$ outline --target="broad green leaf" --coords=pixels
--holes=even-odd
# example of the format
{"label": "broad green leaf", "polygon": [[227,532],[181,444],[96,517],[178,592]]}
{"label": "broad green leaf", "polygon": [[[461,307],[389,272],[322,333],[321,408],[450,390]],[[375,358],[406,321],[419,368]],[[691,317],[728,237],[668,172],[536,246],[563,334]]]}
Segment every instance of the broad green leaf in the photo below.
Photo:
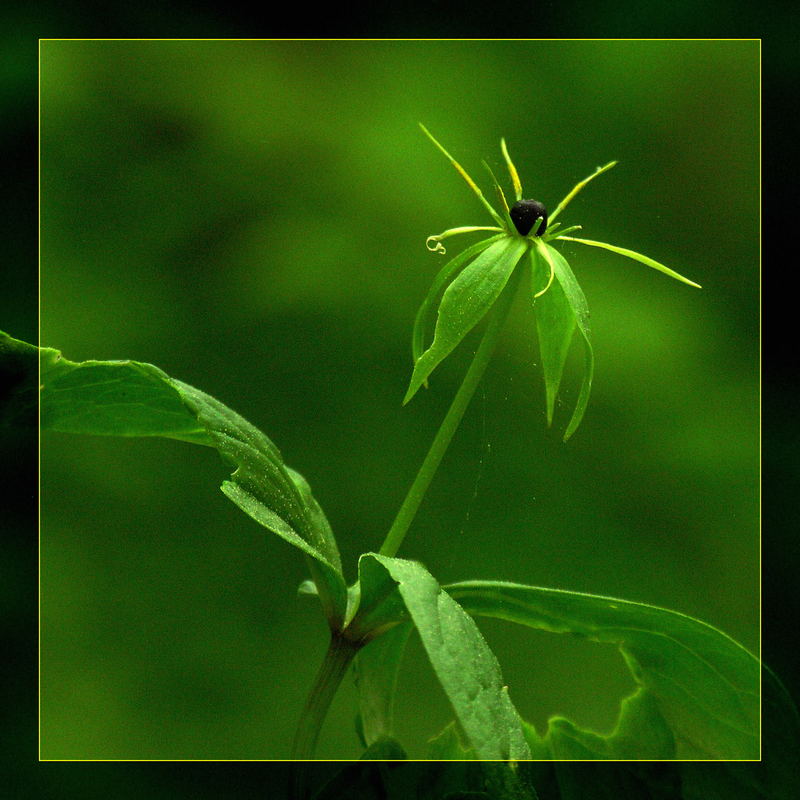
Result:
{"label": "broad green leaf", "polygon": [[703,288],[698,284],[683,276],[660,263],[648,257],[625,248],[597,241],[561,235],[556,238],[601,248],[635,260],[647,266],[657,270],[671,277],[688,285],[698,288]]}
{"label": "broad green leaf", "polygon": [[[621,724],[617,728],[617,744],[610,748],[628,758],[637,750],[621,744],[624,740],[650,742],[644,749],[652,760],[594,761],[535,761],[518,763],[516,773],[525,788],[534,789],[539,800],[717,800],[794,800],[800,796],[800,780],[796,766],[800,732],[796,710],[786,691],[772,674],[765,668],[762,693],[763,727],[762,761],[691,761],[657,760],[659,734],[649,731],[655,700],[642,688],[623,703]],[[504,794],[487,790],[490,785],[487,769],[505,766],[501,764],[463,760],[476,758],[473,750],[463,744],[454,722],[429,742],[428,761],[391,764],[392,772],[381,774],[380,794],[368,796],[398,800],[413,797],[423,800],[453,800],[458,797],[474,800],[496,800]],[[579,737],[574,748],[598,735],[574,727],[562,720],[557,728],[562,736],[558,746],[564,753],[570,733]],[[549,747],[529,725],[524,725],[534,759],[553,759]],[[360,794],[346,792],[336,798],[355,800]]]}
{"label": "broad green leaf", "polygon": [[[346,592],[338,550],[328,522],[303,478],[284,464],[279,450],[262,432],[214,398],[168,375],[153,365],[131,361],[99,361],[71,362],[51,347],[38,349],[0,333],[0,369],[10,368],[17,377],[9,395],[3,399],[3,407],[18,415],[21,405],[36,397],[37,363],[40,359],[40,420],[42,429],[71,433],[125,436],[161,436],[213,447],[236,469],[222,487],[223,492],[244,511],[260,523],[303,551],[306,555],[330,624],[341,625],[346,607]],[[8,418],[8,410],[0,412],[0,418]]]}
{"label": "broad green leaf", "polygon": [[426,296],[417,313],[414,324],[412,338],[412,354],[415,364],[424,351],[425,335],[428,326],[433,303],[444,285],[467,261],[498,239],[499,235],[483,240],[469,247],[449,261],[436,276]]}
{"label": "broad green leaf", "polygon": [[435,368],[462,340],[485,315],[498,298],[527,247],[527,243],[519,237],[504,237],[490,245],[449,285],[442,296],[433,341],[430,348],[421,355],[415,365],[408,391],[403,402],[408,402]]}
{"label": "broad green leaf", "polygon": [[[560,281],[554,280],[549,289],[534,301],[542,367],[545,384],[547,417],[548,426],[552,424],[555,401],[560,384],[566,359],[576,326],[575,316],[563,290]],[[534,250],[530,250],[533,282],[532,291],[536,291],[537,286],[545,281],[548,269],[541,269],[547,264]]]}
{"label": "broad green leaf", "polygon": [[[568,305],[584,343],[584,373],[581,387],[574,411],[564,435],[565,442],[579,426],[587,406],[592,384],[594,368],[594,358],[591,340],[588,306],[583,292],[563,255],[547,244],[536,238],[535,243],[542,260],[553,270],[555,278],[549,290],[537,300],[537,306],[558,284]],[[545,302],[545,309],[563,315],[564,309],[557,297],[554,301]],[[555,374],[555,363],[560,355],[549,352],[551,375]],[[559,381],[563,365],[563,360],[559,372]],[[565,345],[562,338],[559,348]],[[554,302],[557,308],[550,308]],[[556,339],[561,337],[556,331]],[[563,327],[564,321],[558,323]],[[546,345],[549,349],[552,343]]]}
{"label": "broad green leaf", "polygon": [[354,660],[354,674],[358,694],[360,727],[362,737],[366,746],[371,747],[380,740],[394,735],[393,720],[394,697],[399,669],[406,643],[412,627],[409,622],[394,627],[378,636],[359,651]]}
{"label": "broad green leaf", "polygon": [[[512,760],[528,758],[530,754],[523,733],[520,719],[502,682],[499,665],[472,619],[439,585],[426,569],[419,563],[372,554],[364,554],[359,561],[359,574],[362,587],[362,598],[391,596],[396,590],[417,630],[435,673],[453,707],[468,743],[479,759]],[[359,624],[359,614],[355,614],[354,625]]]}
{"label": "broad green leaf", "polygon": [[[581,758],[626,758],[759,759],[759,660],[719,630],[685,615],[655,607],[611,598],[498,582],[462,582],[445,588],[469,613],[500,618],[543,630],[581,635],[595,641],[617,643],[640,690],[624,705],[617,729],[607,738],[579,731],[567,721],[554,720],[547,737],[556,758],[561,758],[566,748]],[[675,745],[670,748],[666,729],[671,733]],[[639,747],[647,751],[634,757]]]}
{"label": "broad green leaf", "polygon": [[543,758],[558,760],[662,760],[675,758],[675,742],[673,734],[660,712],[655,697],[645,689],[641,688],[623,700],[615,729],[606,736],[580,728],[566,718],[555,716],[548,721],[548,728],[545,737],[539,737],[534,728],[526,723],[525,730],[531,751]]}

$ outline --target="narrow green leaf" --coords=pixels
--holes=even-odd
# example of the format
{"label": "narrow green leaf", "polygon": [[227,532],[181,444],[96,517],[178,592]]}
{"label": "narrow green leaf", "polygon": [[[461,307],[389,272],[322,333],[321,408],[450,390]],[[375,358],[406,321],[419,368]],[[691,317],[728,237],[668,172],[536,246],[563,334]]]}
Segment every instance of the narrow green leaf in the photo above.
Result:
{"label": "narrow green leaf", "polygon": [[521,722],[504,686],[497,661],[473,621],[463,610],[439,585],[426,569],[419,563],[372,554],[364,554],[359,561],[359,573],[362,586],[362,597],[389,594],[396,589],[418,631],[435,673],[453,707],[468,742],[479,759],[515,760],[528,758],[530,754],[522,732]]}
{"label": "narrow green leaf", "polygon": [[[545,383],[547,418],[548,426],[552,424],[555,401],[560,384],[566,359],[576,326],[575,316],[559,281],[554,281],[546,292],[534,300],[534,304],[543,374]],[[547,280],[548,269],[542,269],[547,265],[534,249],[530,253],[532,268],[532,291],[535,292],[537,286]]]}
{"label": "narrow green leaf", "polygon": [[[569,265],[562,255],[549,245],[538,239],[535,242],[539,254],[554,272],[555,280],[549,290],[536,301],[538,305],[554,289],[557,282],[568,304],[584,344],[584,370],[582,384],[573,414],[564,435],[565,441],[572,435],[581,422],[588,404],[594,372],[594,359],[589,322],[589,311],[585,296]],[[550,353],[551,373],[555,374],[555,362],[558,356]],[[558,305],[558,297],[554,301],[557,307],[553,310],[558,314],[563,314],[563,306]],[[546,301],[545,312],[551,310]]]}
{"label": "narrow green leaf", "polygon": [[[451,585],[445,588],[469,613],[501,618],[541,630],[582,635],[594,641],[617,643],[637,684],[641,687],[623,708],[616,731],[608,738],[589,733],[578,735],[572,723],[556,719],[547,735],[552,747],[572,752],[594,753],[596,758],[658,758],[759,759],[759,660],[740,645],[711,626],[677,612],[617,599],[500,582],[475,581]],[[667,728],[674,741],[674,754],[670,755]]]}
{"label": "narrow green leaf", "polygon": [[504,237],[490,245],[467,266],[445,291],[440,304],[434,338],[430,348],[424,352],[416,362],[408,391],[404,399],[404,404],[409,401],[435,368],[462,340],[485,315],[499,296],[527,247],[527,243],[519,237]]}
{"label": "narrow green leaf", "polygon": [[702,288],[699,284],[683,276],[662,264],[646,256],[624,248],[602,242],[562,235],[555,237],[558,239],[575,242],[591,246],[602,248],[637,261],[647,266],[657,270],[671,277],[688,285],[698,288]]}
{"label": "narrow green leaf", "polygon": [[399,670],[406,644],[412,628],[410,623],[397,625],[380,635],[360,650],[354,659],[354,673],[358,696],[362,735],[366,746],[370,747],[383,738],[394,736],[393,716],[394,698]]}
{"label": "narrow green leaf", "polygon": [[[306,553],[322,602],[331,624],[340,625],[346,609],[346,592],[338,549],[329,525],[303,477],[286,466],[277,447],[263,433],[216,399],[169,376],[153,365],[132,361],[100,361],[70,362],[54,349],[40,348],[40,417],[42,429],[71,433],[122,436],[156,436],[177,439],[216,448],[222,457],[236,468],[230,479],[224,482],[221,490],[248,515]],[[17,415],[21,406],[35,396],[37,377],[37,348],[0,333],[0,368],[11,369],[18,378],[1,405]],[[0,410],[0,418],[8,417],[8,412]]]}
{"label": "narrow green leaf", "polygon": [[503,234],[487,238],[467,248],[452,259],[444,266],[436,276],[416,315],[412,337],[412,354],[415,364],[425,349],[425,336],[429,323],[433,302],[447,281],[468,261],[502,236]]}

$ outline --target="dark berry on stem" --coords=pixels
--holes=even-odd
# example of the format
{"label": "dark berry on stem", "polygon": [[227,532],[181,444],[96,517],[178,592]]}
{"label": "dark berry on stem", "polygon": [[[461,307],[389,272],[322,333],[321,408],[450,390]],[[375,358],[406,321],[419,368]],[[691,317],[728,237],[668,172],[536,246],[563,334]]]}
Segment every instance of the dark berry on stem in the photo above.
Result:
{"label": "dark berry on stem", "polygon": [[517,201],[510,210],[510,216],[517,230],[522,236],[526,236],[531,230],[538,219],[542,220],[538,224],[534,235],[540,235],[545,232],[547,225],[547,212],[544,205],[536,200],[529,199]]}

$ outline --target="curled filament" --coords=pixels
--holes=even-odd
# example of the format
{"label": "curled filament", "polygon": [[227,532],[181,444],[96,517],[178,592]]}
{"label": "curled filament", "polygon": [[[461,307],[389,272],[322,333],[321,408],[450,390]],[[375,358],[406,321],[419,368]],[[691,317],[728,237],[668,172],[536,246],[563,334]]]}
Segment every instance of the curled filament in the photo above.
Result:
{"label": "curled filament", "polygon": [[439,237],[435,235],[431,235],[426,240],[426,247],[429,251],[437,253],[446,254],[446,249],[442,244]]}
{"label": "curled filament", "polygon": [[502,233],[504,229],[494,226],[466,226],[449,229],[440,234],[429,236],[426,240],[426,246],[429,251],[443,254],[447,253],[445,247],[441,244],[441,240],[449,237],[455,235],[479,231],[488,231]]}

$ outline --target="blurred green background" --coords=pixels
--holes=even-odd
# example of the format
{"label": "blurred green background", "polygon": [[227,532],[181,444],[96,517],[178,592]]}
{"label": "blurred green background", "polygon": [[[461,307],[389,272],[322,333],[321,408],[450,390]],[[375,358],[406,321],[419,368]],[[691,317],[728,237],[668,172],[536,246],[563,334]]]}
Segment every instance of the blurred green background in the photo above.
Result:
{"label": "blurred green background", "polygon": [[[505,136],[527,192],[552,209],[576,182],[610,159],[621,161],[574,200],[562,222],[583,224],[585,235],[648,254],[703,284],[700,292],[617,256],[577,245],[562,247],[588,297],[595,341],[596,380],[586,419],[571,441],[560,442],[580,381],[576,351],[553,431],[545,428],[543,389],[530,309],[521,303],[400,554],[421,560],[442,581],[491,577],[659,604],[709,621],[757,652],[759,641],[759,51],[754,41],[394,41],[358,42],[44,41],[41,46],[41,341],[75,360],[130,358],[149,362],[219,398],[265,431],[310,482],[337,535],[348,579],[354,579],[358,553],[378,548],[466,367],[473,337],[434,374],[430,389],[404,408],[414,313],[443,259],[424,250],[425,237],[456,225],[488,224],[488,217],[460,179],[416,128],[421,120],[484,186],[481,158],[501,166],[499,138]],[[239,512],[216,488],[228,472],[213,452],[177,442],[48,436],[43,436],[41,462],[41,752],[42,758],[286,759],[295,723],[326,644],[326,628],[315,602],[294,592],[306,575],[298,553]],[[606,731],[633,683],[616,649],[482,621],[519,711],[540,727],[553,712]],[[413,638],[401,675],[397,729],[412,758],[452,716]],[[346,681],[321,735],[319,758],[356,758],[360,752],[353,728],[354,690]]]}

